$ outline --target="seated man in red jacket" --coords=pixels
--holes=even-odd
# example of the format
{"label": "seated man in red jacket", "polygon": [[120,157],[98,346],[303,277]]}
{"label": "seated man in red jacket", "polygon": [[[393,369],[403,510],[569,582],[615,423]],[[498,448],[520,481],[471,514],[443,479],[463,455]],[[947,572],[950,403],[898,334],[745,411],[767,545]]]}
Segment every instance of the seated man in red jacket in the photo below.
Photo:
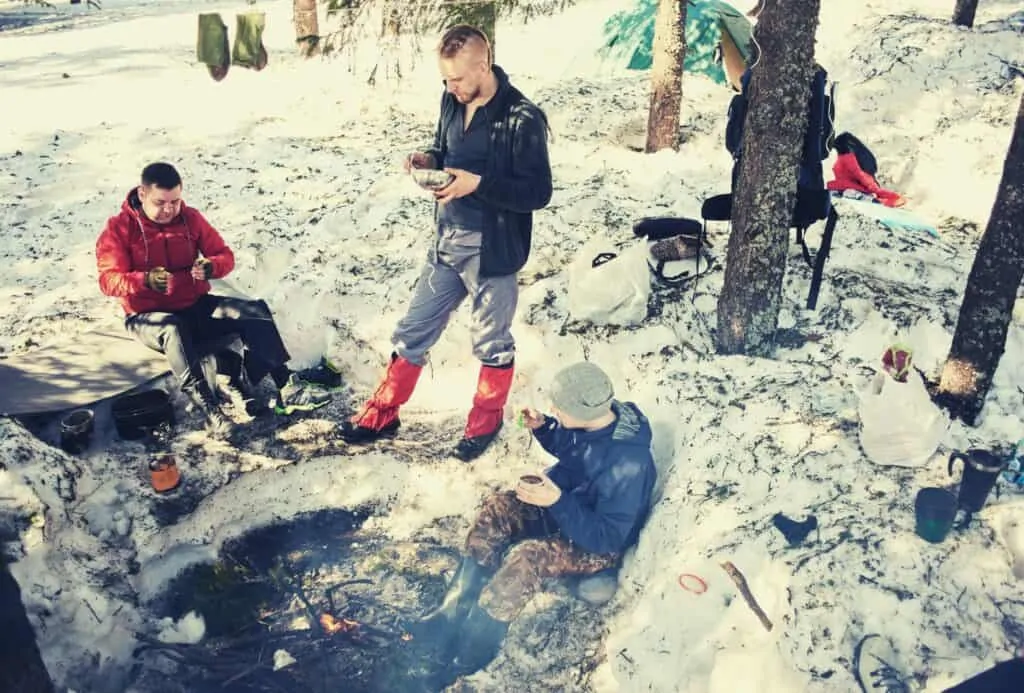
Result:
{"label": "seated man in red jacket", "polygon": [[[202,345],[235,334],[245,345],[243,373],[249,383],[257,383],[269,373],[278,389],[275,411],[280,414],[312,410],[325,405],[331,399],[328,393],[308,389],[285,365],[290,359],[266,302],[224,297],[211,294],[209,279],[225,277],[234,267],[233,252],[200,212],[185,205],[182,199],[182,181],[176,169],[168,163],[153,163],[143,169],[140,185],[129,192],[119,213],[108,220],[96,244],[100,288],[105,295],[119,298],[126,313],[126,330],[147,346],[165,354],[182,389],[212,424],[230,425],[201,370]],[[245,399],[253,398],[245,377],[233,381]]]}

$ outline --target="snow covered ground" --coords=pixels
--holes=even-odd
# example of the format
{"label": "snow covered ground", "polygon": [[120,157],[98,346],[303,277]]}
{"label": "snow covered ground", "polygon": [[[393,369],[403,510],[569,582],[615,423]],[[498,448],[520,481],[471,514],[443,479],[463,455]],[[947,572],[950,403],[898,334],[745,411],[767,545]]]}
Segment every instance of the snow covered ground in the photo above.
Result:
{"label": "snow covered ground", "polygon": [[[969,529],[938,545],[925,544],[913,532],[913,497],[921,486],[953,484],[943,468],[950,449],[1010,443],[1023,436],[1024,317],[1013,324],[994,390],[979,428],[951,425],[935,458],[921,469],[875,467],[858,446],[857,394],[876,370],[882,349],[898,338],[914,348],[916,364],[932,375],[946,353],[976,241],[991,208],[1022,86],[1019,2],[982,1],[973,32],[949,26],[950,0],[824,2],[817,57],[840,84],[836,124],[864,138],[879,157],[881,178],[941,230],[937,240],[919,232],[891,231],[848,213],[840,221],[816,312],[802,310],[810,276],[793,245],[782,322],[788,336],[774,360],[714,356],[710,331],[722,272],[701,280],[696,293],[655,289],[647,321],[632,329],[584,326],[567,315],[567,265],[588,238],[630,243],[632,221],[648,215],[698,215],[702,198],[727,189],[730,160],[722,143],[729,92],[696,76],[684,81],[685,144],[679,153],[640,154],[627,146],[646,116],[646,75],[615,70],[595,59],[604,19],[624,2],[601,0],[525,26],[499,25],[497,62],[550,114],[556,191],[551,206],[537,215],[534,253],[524,273],[513,406],[544,405],[543,386],[559,366],[587,356],[609,370],[623,397],[637,401],[654,422],[661,496],[638,547],[627,563],[616,600],[601,612],[608,633],[595,652],[601,666],[586,674],[558,648],[546,658],[529,647],[548,597],[538,598],[496,662],[474,679],[480,689],[700,692],[852,691],[852,647],[865,632],[887,633],[923,689],[934,692],[1009,656],[1024,643],[1024,602],[1021,598],[1024,498],[1003,492]],[[329,438],[329,430],[374,387],[430,237],[431,203],[399,170],[400,157],[428,142],[436,116],[439,81],[430,55],[407,56],[402,83],[385,74],[373,89],[364,84],[376,56],[369,44],[343,60],[301,62],[292,56],[291,3],[107,2],[102,11],[62,6],[44,13],[75,16],[0,33],[0,225],[0,356],[101,326],[118,328],[119,308],[97,292],[94,238],[148,161],[175,161],[186,179],[186,200],[206,213],[237,252],[236,287],[269,300],[299,366],[327,353],[344,371],[347,387],[329,408],[232,448],[184,425],[173,445],[199,503],[167,522],[143,477],[144,448],[116,440],[107,424],[91,454],[74,461],[8,420],[0,421],[0,510],[19,519],[24,554],[14,567],[53,676],[82,693],[126,690],[134,635],[166,628],[145,607],[184,566],[214,557],[222,543],[256,526],[320,508],[380,507],[369,526],[402,541],[454,515],[453,543],[466,527],[481,493],[547,461],[511,424],[491,453],[469,467],[439,454],[459,433],[476,379],[463,312],[452,321],[403,419],[410,423],[404,442],[353,453]],[[215,9],[233,29],[235,11],[267,11],[270,66],[260,73],[235,68],[218,84],[195,61],[195,13]],[[775,627],[765,632],[717,564],[729,559],[744,572]],[[821,530],[792,549],[769,522],[774,513],[817,516]],[[700,596],[680,588],[680,573],[699,574],[709,586]],[[186,622],[171,637],[200,638],[202,628]],[[724,252],[726,228],[713,229],[714,247]]]}

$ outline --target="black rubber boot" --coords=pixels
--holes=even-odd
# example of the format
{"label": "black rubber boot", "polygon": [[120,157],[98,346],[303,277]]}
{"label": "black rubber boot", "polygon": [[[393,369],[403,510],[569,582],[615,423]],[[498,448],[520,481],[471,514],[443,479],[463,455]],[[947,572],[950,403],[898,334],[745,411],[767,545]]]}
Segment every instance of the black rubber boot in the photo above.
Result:
{"label": "black rubber boot", "polygon": [[450,673],[456,677],[469,675],[483,669],[495,658],[499,651],[509,628],[509,623],[495,619],[478,605],[474,605],[467,616],[460,630]]}
{"label": "black rubber boot", "polygon": [[439,628],[453,628],[460,625],[478,598],[488,572],[471,558],[465,556],[448,586],[447,591],[440,605],[420,619],[418,623],[422,629]]}

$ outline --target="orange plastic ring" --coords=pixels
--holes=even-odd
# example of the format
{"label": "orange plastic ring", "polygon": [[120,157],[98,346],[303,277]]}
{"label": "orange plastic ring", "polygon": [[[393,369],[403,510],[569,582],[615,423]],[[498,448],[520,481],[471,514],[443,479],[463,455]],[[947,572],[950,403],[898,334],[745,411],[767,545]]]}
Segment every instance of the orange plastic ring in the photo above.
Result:
{"label": "orange plastic ring", "polygon": [[[697,575],[689,573],[683,573],[679,575],[678,580],[680,587],[687,591],[697,594],[702,594],[706,592],[708,588],[706,581]],[[696,586],[687,583],[691,581],[695,582]]]}

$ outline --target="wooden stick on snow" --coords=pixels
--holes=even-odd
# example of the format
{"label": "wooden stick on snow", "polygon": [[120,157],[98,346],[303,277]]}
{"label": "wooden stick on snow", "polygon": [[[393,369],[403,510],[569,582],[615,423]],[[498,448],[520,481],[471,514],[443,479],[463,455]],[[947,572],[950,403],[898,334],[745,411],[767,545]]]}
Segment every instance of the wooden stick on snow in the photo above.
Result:
{"label": "wooden stick on snow", "polygon": [[732,562],[727,561],[719,565],[725,570],[736,585],[749,607],[757,616],[766,630],[770,632],[773,628],[773,624],[767,616],[751,592],[745,577]]}

